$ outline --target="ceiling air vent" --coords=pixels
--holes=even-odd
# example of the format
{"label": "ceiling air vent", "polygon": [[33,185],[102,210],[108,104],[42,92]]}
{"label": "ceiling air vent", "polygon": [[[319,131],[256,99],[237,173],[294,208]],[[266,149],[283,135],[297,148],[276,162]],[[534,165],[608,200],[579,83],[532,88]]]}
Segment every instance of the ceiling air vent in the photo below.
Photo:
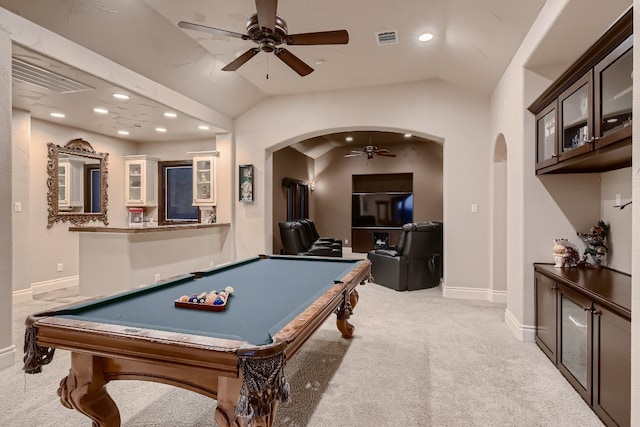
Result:
{"label": "ceiling air vent", "polygon": [[376,33],[377,44],[379,45],[396,44],[398,43],[397,31],[383,31],[385,32],[380,32]]}
{"label": "ceiling air vent", "polygon": [[68,78],[57,74],[45,69],[12,57],[12,77],[17,80],[31,84],[60,93],[64,93],[75,92],[93,89],[92,87]]}

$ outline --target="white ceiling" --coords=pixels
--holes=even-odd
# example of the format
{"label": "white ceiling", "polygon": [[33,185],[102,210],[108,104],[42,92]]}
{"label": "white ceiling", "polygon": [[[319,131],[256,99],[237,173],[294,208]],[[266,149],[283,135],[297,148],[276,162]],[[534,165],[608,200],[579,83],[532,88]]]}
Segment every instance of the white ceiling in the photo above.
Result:
{"label": "white ceiling", "polygon": [[[374,0],[280,0],[277,14],[287,21],[289,34],[346,29],[351,39],[347,45],[319,46],[287,46],[289,50],[316,70],[309,75],[301,78],[272,54],[261,52],[233,73],[220,70],[239,54],[254,46],[251,42],[207,33],[181,29],[175,24],[183,20],[244,34],[246,19],[257,10],[254,0],[0,0],[0,6],[94,51],[136,72],[232,118],[236,117],[267,96],[383,85],[438,78],[486,95],[492,91],[541,8],[545,0],[405,0],[401,2]],[[102,89],[86,96],[100,98],[100,102],[111,102],[117,117],[97,117],[93,112],[75,125],[111,134],[119,125],[136,122],[146,130],[155,128],[166,108],[149,100],[116,105],[109,97],[114,88],[109,82],[95,82],[95,77],[75,75],[80,80],[87,78]],[[545,45],[546,53],[538,51],[532,60],[532,66],[561,68],[575,59],[621,12],[625,0],[607,0],[616,4],[609,16],[601,14],[585,22],[595,36],[576,39],[569,37]],[[32,111],[44,100],[47,107],[58,106],[82,111],[86,115],[98,103],[90,99],[70,102],[58,96],[30,92],[14,82],[14,105]],[[376,32],[397,30],[399,44],[377,45]],[[180,132],[181,138],[202,137],[193,128],[196,119],[184,118]],[[430,43],[419,43],[416,38],[422,31],[431,31],[435,37]],[[568,15],[558,17],[556,27],[560,28],[577,17]],[[140,140],[163,138],[150,131]],[[573,3],[596,3],[601,0],[580,0]],[[40,62],[56,62],[40,58]],[[174,134],[163,137],[170,140]]]}

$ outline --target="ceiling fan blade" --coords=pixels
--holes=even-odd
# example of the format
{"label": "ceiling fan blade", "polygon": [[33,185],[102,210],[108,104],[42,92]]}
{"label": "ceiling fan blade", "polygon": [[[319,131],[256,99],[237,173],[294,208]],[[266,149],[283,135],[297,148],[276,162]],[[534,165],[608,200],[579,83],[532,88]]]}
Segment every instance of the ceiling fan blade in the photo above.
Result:
{"label": "ceiling fan blade", "polygon": [[357,157],[363,155],[364,153],[355,153],[351,154],[345,154],[344,157]]}
{"label": "ceiling fan blade", "polygon": [[271,33],[275,33],[275,28],[277,8],[278,0],[255,0],[257,13],[258,23],[259,27],[263,29],[265,28],[269,30]]}
{"label": "ceiling fan blade", "polygon": [[258,53],[260,52],[260,48],[252,48],[247,51],[231,62],[221,69],[224,71],[235,71],[241,66],[252,58]]}
{"label": "ceiling fan blade", "polygon": [[199,31],[207,32],[221,36],[238,38],[248,40],[249,38],[247,35],[225,30],[219,29],[212,27],[188,22],[184,21],[181,21],[177,24],[180,28]]}
{"label": "ceiling fan blade", "polygon": [[286,64],[295,71],[301,76],[305,76],[309,74],[315,70],[309,66],[297,57],[287,50],[280,48],[273,53],[278,57]]}
{"label": "ceiling fan blade", "polygon": [[380,156],[392,157],[396,157],[396,154],[385,153],[377,152],[376,154]]}
{"label": "ceiling fan blade", "polygon": [[384,148],[379,149],[375,150],[376,153],[389,153],[389,150]]}
{"label": "ceiling fan blade", "polygon": [[343,44],[347,44],[349,40],[349,36],[347,30],[338,30],[334,31],[316,32],[308,33],[292,34],[287,36],[285,39],[286,44],[291,45],[322,45]]}

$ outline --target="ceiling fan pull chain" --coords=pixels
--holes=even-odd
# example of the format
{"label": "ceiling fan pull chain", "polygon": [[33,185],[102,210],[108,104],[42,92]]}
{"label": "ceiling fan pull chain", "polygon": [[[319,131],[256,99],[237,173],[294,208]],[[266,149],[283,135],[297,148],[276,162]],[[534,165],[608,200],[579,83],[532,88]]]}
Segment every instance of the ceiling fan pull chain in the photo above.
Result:
{"label": "ceiling fan pull chain", "polygon": [[266,61],[266,78],[268,81],[269,77],[269,56],[267,56]]}

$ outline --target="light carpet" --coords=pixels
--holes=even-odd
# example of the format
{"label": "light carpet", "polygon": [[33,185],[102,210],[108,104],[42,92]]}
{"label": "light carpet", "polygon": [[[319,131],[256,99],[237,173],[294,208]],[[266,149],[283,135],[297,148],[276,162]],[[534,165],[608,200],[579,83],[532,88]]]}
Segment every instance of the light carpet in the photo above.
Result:
{"label": "light carpet", "polygon": [[[350,427],[369,426],[392,427],[463,426],[563,426],[602,426],[601,422],[535,344],[519,342],[503,323],[505,305],[443,298],[441,287],[409,292],[399,292],[371,283],[359,287],[360,300],[350,321],[356,326],[355,336],[349,340],[342,339],[332,316],[325,322],[287,366],[286,370],[291,386],[292,402],[279,408],[275,426]],[[53,362],[45,367],[40,375],[26,375],[21,371],[24,321],[28,314],[76,301],[76,297],[53,293],[43,299],[14,304],[14,342],[19,350],[15,366],[1,371],[0,425],[13,427],[58,426],[88,426],[91,422],[84,415],[60,405],[56,392],[59,382],[68,372],[70,361],[69,352],[57,350]],[[120,408],[123,426],[216,426],[212,418],[216,402],[192,392],[165,385],[138,381],[114,381],[108,385],[109,392]]]}

